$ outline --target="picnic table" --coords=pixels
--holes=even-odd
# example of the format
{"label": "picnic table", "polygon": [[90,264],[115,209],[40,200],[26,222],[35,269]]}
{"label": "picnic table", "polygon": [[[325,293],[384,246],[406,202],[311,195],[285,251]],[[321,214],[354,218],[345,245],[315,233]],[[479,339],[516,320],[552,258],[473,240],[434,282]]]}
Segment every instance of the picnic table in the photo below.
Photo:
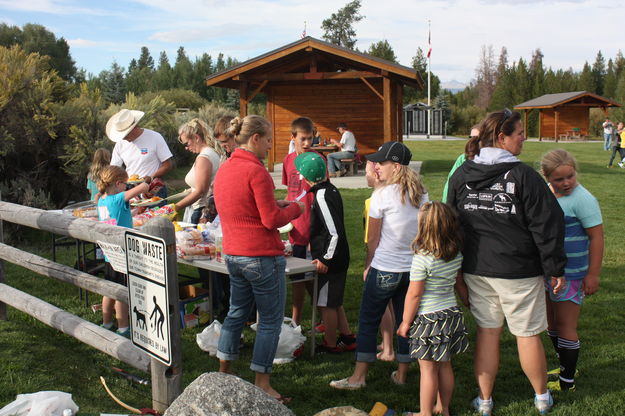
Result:
{"label": "picnic table", "polygon": [[311,150],[315,151],[325,156],[326,156],[326,153],[332,153],[338,151],[338,146],[334,145],[325,145],[321,146],[317,145],[319,146],[313,146],[312,145]]}

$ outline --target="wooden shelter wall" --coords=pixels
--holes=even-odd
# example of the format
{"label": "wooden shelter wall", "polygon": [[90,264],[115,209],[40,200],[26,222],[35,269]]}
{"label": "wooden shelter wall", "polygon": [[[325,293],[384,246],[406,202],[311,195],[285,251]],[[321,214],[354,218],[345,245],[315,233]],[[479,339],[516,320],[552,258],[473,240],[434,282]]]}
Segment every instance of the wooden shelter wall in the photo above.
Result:
{"label": "wooden shelter wall", "polygon": [[[588,135],[589,119],[589,109],[586,107],[564,107],[559,109],[558,122],[558,134],[564,134],[567,130],[571,130],[574,128],[581,128],[581,134]],[[542,113],[541,136],[555,138],[555,109],[542,109]]]}
{"label": "wooden shelter wall", "polygon": [[[275,84],[271,86],[271,101],[272,117],[274,125],[274,163],[280,163],[288,151],[289,142],[291,137],[290,125],[292,120],[300,116],[305,116],[311,118],[317,127],[319,133],[323,139],[333,138],[339,140],[340,136],[336,128],[339,122],[345,122],[356,137],[359,153],[368,154],[376,151],[383,142],[383,102],[362,81],[333,83],[326,81],[322,83],[292,84]],[[381,92],[382,90],[381,81],[371,83]]]}

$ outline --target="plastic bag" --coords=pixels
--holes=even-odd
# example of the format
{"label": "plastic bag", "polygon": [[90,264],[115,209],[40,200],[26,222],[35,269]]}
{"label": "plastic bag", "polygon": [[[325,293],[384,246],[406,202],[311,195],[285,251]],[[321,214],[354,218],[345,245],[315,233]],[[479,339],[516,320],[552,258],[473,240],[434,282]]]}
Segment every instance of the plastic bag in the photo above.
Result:
{"label": "plastic bag", "polygon": [[[301,348],[307,338],[302,333],[301,326],[295,326],[291,318],[285,318],[281,328],[280,336],[275,357],[273,361],[274,364],[282,364],[292,362],[301,352]],[[254,330],[256,330],[256,324],[254,324],[250,327]]]}
{"label": "plastic bag", "polygon": [[[0,416],[63,416],[66,410],[65,414],[76,414],[80,408],[73,402],[71,394],[58,391],[42,391],[37,393],[25,394],[20,394],[16,396],[16,400],[1,409],[0,410]],[[71,410],[71,413],[67,412],[67,409]]]}
{"label": "plastic bag", "polygon": [[206,327],[202,332],[196,335],[196,341],[201,350],[208,352],[210,356],[216,356],[219,338],[222,325],[218,320],[214,320],[211,324]]}

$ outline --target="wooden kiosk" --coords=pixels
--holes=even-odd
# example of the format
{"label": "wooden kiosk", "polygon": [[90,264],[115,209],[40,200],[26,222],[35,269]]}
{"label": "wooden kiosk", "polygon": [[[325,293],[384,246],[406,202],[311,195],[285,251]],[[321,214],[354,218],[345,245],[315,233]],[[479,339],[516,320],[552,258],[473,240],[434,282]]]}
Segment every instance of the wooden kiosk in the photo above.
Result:
{"label": "wooden kiosk", "polygon": [[267,96],[267,117],[272,124],[274,144],[268,158],[269,170],[273,170],[274,163],[280,163],[287,153],[290,139],[290,122],[298,116],[309,116],[315,124],[322,139],[340,138],[337,128],[339,122],[345,122],[356,137],[359,152],[365,154],[373,152],[385,141],[402,141],[403,111],[403,86],[407,85],[422,88],[422,81],[414,69],[335,45],[310,37],[299,40],[207,77],[205,83],[209,86],[238,89],[240,96],[240,116],[247,116],[247,104],[260,92]]}
{"label": "wooden kiosk", "polygon": [[607,116],[607,107],[621,107],[618,103],[610,99],[585,91],[577,91],[544,95],[514,106],[514,110],[524,110],[524,124],[527,125],[528,113],[537,108],[539,112],[539,127],[538,136],[540,141],[544,137],[553,138],[557,141],[561,139],[586,139],[589,134],[589,109],[600,107]]}

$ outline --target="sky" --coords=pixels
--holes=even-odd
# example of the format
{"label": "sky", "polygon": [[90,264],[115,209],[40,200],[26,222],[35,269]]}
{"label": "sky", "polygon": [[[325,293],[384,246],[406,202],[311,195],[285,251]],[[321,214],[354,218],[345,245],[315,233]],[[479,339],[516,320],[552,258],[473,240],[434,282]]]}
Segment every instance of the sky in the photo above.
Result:
{"label": "sky", "polygon": [[[132,58],[139,58],[141,46],[147,46],[156,63],[161,51],[165,51],[173,65],[178,47],[183,45],[190,58],[206,53],[215,57],[220,53],[243,61],[300,39],[305,26],[307,35],[322,39],[321,22],[349,1],[323,0],[94,0],[0,0],[0,22],[20,26],[30,22],[44,25],[58,37],[66,38],[70,46],[70,52],[78,67],[96,75],[101,71],[110,68],[113,61],[126,68]],[[417,48],[428,49],[428,20],[431,24],[432,70],[444,83],[455,80],[466,84],[474,79],[483,46],[493,45],[496,60],[503,45],[507,48],[510,63],[521,58],[529,60],[534,50],[540,48],[544,56],[543,61],[546,67],[581,70],[585,60],[592,64],[599,49],[606,58],[614,57],[620,48],[625,48],[625,33],[622,22],[625,0],[516,0],[362,0],[361,14],[366,17],[355,25],[359,50],[365,50],[374,42],[386,39],[392,46],[401,64],[409,66]]]}

